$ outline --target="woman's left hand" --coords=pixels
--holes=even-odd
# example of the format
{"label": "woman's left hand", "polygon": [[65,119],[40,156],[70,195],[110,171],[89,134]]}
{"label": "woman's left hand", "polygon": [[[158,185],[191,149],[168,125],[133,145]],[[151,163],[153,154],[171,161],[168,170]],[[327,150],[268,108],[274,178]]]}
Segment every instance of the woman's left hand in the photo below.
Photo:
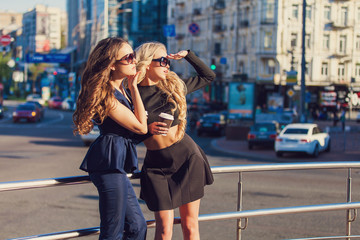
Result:
{"label": "woman's left hand", "polygon": [[177,60],[179,60],[187,56],[188,52],[187,50],[183,50],[179,52],[174,54],[169,54],[167,57],[167,58]]}
{"label": "woman's left hand", "polygon": [[136,88],[137,86],[137,85],[139,74],[142,72],[138,71],[140,72],[136,72],[136,74],[132,76],[127,76],[128,82],[128,87],[131,89],[129,90]]}

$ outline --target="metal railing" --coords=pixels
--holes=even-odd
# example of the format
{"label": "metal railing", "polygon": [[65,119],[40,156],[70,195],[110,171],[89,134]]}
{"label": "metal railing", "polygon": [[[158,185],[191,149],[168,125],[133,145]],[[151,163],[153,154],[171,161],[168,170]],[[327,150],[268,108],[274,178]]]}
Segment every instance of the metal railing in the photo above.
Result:
{"label": "metal railing", "polygon": [[[199,221],[209,221],[229,219],[237,219],[237,239],[241,239],[241,231],[245,230],[247,226],[248,218],[262,216],[286,214],[312,212],[342,210],[346,210],[347,215],[346,224],[346,236],[340,236],[319,237],[305,238],[300,239],[360,239],[360,235],[351,235],[351,224],[356,218],[358,208],[360,208],[360,202],[352,202],[351,197],[352,185],[351,168],[360,168],[360,161],[355,162],[332,162],[294,163],[272,164],[257,164],[230,166],[218,166],[210,168],[214,174],[235,173],[239,173],[237,205],[237,212],[229,212],[205,214],[199,216]],[[308,170],[311,169],[348,169],[347,182],[347,203],[340,203],[313,205],[275,208],[248,210],[242,210],[242,173],[247,172],[279,171],[296,170]],[[23,181],[5,182],[0,183],[0,192],[36,188],[66,185],[83,184],[90,181],[88,176],[76,176],[72,177],[55,178],[31,180]],[[38,235],[11,239],[14,240],[34,239],[41,240],[45,240],[66,239],[97,234],[99,234],[99,227],[81,229],[52,233]],[[148,220],[147,224],[149,228],[155,227],[155,220]],[[139,173],[135,174],[127,174],[131,178],[139,178]],[[173,223],[180,224],[180,218],[175,218]]]}

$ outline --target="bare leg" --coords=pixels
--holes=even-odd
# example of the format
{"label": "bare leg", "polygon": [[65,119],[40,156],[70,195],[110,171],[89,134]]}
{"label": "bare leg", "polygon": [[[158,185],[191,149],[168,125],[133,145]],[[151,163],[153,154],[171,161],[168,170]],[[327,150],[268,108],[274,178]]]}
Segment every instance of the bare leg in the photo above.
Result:
{"label": "bare leg", "polygon": [[181,218],[181,223],[183,235],[184,240],[200,240],[199,228],[198,219],[200,203],[200,199],[181,206],[180,206],[179,210]]}
{"label": "bare leg", "polygon": [[155,240],[171,240],[173,231],[174,210],[161,210],[163,211],[159,211],[155,212],[156,229],[155,234]]}

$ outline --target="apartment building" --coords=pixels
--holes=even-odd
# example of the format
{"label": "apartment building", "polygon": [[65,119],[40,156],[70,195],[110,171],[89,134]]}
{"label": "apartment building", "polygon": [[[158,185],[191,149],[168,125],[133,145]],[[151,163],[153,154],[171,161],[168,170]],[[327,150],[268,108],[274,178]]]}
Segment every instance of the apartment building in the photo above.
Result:
{"label": "apartment building", "polygon": [[[266,104],[270,95],[284,95],[289,88],[293,88],[297,93],[299,89],[301,73],[302,43],[302,0],[202,0],[169,0],[168,7],[168,24],[174,24],[176,29],[176,37],[168,37],[168,47],[170,52],[189,48],[193,50],[207,63],[215,65],[218,78],[213,87],[212,95],[216,97],[216,92],[223,92],[221,98],[226,99],[226,87],[228,82],[237,81],[244,81],[256,83],[258,105]],[[308,0],[305,12],[306,22],[305,46],[306,50],[306,71],[305,75],[307,91],[309,95],[308,103],[320,106],[322,101],[320,92],[337,91],[336,102],[346,104],[348,92],[360,92],[360,0]],[[287,86],[287,73],[291,70],[297,71],[297,86]],[[184,78],[193,74],[184,63],[177,66],[176,71],[184,73]],[[284,99],[284,107],[289,106],[290,99],[287,95]],[[298,93],[291,100],[298,101]],[[199,30],[195,31],[190,26],[197,26]]]}

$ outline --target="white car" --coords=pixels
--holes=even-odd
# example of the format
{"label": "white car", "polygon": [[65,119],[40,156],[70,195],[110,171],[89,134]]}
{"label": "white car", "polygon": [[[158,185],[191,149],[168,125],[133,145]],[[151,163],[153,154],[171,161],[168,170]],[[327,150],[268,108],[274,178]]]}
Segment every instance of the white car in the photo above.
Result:
{"label": "white car", "polygon": [[306,153],[315,157],[319,156],[319,152],[325,151],[329,152],[331,147],[331,143],[329,134],[320,130],[317,124],[309,123],[295,123],[293,124],[288,124],[280,133],[277,137],[275,141],[275,151],[277,156],[280,157],[285,153],[292,153],[301,152]]}
{"label": "white car", "polygon": [[89,146],[99,135],[100,137],[100,131],[97,125],[94,125],[93,129],[87,134],[85,135],[80,135],[83,142],[85,146]]}
{"label": "white car", "polygon": [[45,103],[45,100],[40,96],[42,95],[36,94],[30,94],[26,97],[26,101],[35,101],[42,105],[43,107]]}
{"label": "white car", "polygon": [[68,110],[73,111],[76,109],[76,104],[71,98],[67,98],[63,100],[61,104],[61,108],[64,110]]}

